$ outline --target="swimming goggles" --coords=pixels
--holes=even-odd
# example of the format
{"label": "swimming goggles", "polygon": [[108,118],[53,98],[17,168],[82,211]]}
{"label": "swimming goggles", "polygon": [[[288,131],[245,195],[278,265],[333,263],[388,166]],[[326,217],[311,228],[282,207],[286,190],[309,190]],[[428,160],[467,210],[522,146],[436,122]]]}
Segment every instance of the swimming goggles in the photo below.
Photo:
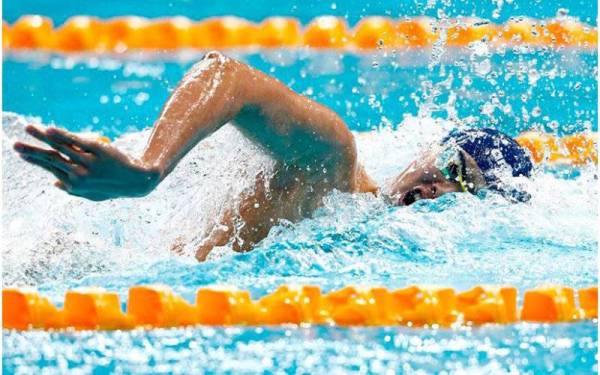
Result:
{"label": "swimming goggles", "polygon": [[435,165],[441,172],[446,180],[459,182],[462,192],[471,192],[467,185],[465,176],[466,168],[466,164],[464,155],[458,147],[450,146],[444,149],[437,157],[435,161]]}

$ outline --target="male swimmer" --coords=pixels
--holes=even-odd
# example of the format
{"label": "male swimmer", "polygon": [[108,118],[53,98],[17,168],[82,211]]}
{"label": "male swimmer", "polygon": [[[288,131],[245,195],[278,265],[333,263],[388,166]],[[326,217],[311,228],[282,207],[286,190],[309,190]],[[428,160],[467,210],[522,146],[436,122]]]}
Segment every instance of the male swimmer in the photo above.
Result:
{"label": "male swimmer", "polygon": [[[276,167],[271,176],[257,175],[256,186],[252,193],[239,197],[239,205],[226,213],[206,236],[196,253],[198,260],[204,260],[213,247],[229,244],[237,251],[248,251],[266,236],[272,226],[282,219],[297,221],[310,215],[320,204],[324,196],[334,190],[355,193],[381,193],[396,205],[408,205],[420,199],[433,199],[450,192],[477,192],[484,188],[500,192],[511,199],[527,201],[528,195],[505,184],[506,176],[529,176],[533,166],[527,154],[512,138],[492,129],[452,131],[441,143],[410,164],[389,186],[380,189],[357,161],[357,152],[354,137],[342,119],[330,109],[294,92],[277,80],[247,65],[216,52],[210,52],[187,73],[167,101],[156,123],[141,159],[134,159],[110,145],[97,141],[84,139],[64,130],[53,128],[44,129],[28,126],[26,132],[52,148],[46,149],[20,142],[15,143],[14,148],[23,159],[52,173],[58,180],[54,185],[70,194],[96,201],[125,197],[140,197],[148,194],[174,169],[179,161],[198,143],[227,123],[234,125],[247,137],[267,151],[276,161]],[[241,219],[245,223],[239,229],[233,224]]]}

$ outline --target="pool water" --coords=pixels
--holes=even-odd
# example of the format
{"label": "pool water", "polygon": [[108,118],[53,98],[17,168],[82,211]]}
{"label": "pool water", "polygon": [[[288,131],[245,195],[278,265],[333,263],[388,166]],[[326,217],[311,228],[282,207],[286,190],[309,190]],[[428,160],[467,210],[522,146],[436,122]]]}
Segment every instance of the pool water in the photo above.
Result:
{"label": "pool water", "polygon": [[[251,253],[235,254],[227,246],[215,250],[207,262],[197,264],[192,255],[204,227],[239,194],[250,187],[256,174],[273,166],[270,158],[228,125],[196,147],[152,194],[143,198],[96,203],[69,196],[51,186],[52,178],[17,158],[10,144],[25,137],[23,127],[26,123],[52,124],[76,131],[95,131],[111,137],[115,145],[139,156],[164,100],[185,72],[203,53],[187,51],[174,54],[111,56],[89,55],[65,56],[30,53],[9,53],[3,60],[3,258],[3,285],[32,285],[59,306],[67,289],[83,286],[100,286],[119,292],[124,302],[130,285],[163,282],[192,302],[197,287],[225,283],[249,290],[257,298],[286,283],[318,284],[326,291],[348,285],[383,285],[391,289],[412,284],[440,284],[463,290],[477,284],[513,284],[522,292],[543,283],[557,283],[577,288],[597,284],[598,171],[596,167],[537,166],[532,179],[519,182],[533,195],[528,204],[511,204],[496,195],[451,194],[434,201],[421,201],[409,207],[391,207],[375,196],[331,193],[314,216],[299,223],[281,223]],[[234,51],[230,54],[280,79],[295,90],[336,110],[355,133],[361,162],[379,183],[386,184],[426,147],[457,126],[493,126],[512,135],[531,129],[562,135],[577,132],[597,132],[597,53],[572,50],[495,49],[482,43],[463,50],[378,52],[366,54],[342,54],[330,51]],[[597,372],[597,330],[594,322],[551,325],[525,324],[452,329],[293,327],[204,328],[98,333],[3,332],[3,369],[6,373],[71,372],[113,373],[278,372],[323,373],[355,372],[584,373]],[[183,257],[168,251],[174,243],[186,244]]]}

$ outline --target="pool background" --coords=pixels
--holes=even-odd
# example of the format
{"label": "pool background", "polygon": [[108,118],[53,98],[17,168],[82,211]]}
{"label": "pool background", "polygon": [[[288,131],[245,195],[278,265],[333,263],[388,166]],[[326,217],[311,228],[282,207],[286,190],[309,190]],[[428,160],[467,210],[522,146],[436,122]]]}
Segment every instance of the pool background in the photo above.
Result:
{"label": "pool background", "polygon": [[512,16],[527,16],[541,19],[554,17],[560,9],[566,9],[571,16],[580,18],[585,23],[597,25],[597,2],[580,0],[538,0],[524,1],[520,0],[498,1],[493,0],[483,1],[457,0],[453,1],[427,0],[397,1],[374,0],[370,1],[352,0],[341,1],[293,0],[277,2],[266,0],[216,0],[208,2],[201,0],[183,0],[171,1],[151,0],[145,1],[143,7],[133,0],[123,1],[112,0],[101,2],[90,0],[60,0],[49,3],[43,0],[28,0],[16,2],[10,1],[3,2],[3,18],[12,23],[22,14],[40,14],[52,18],[54,22],[60,24],[70,16],[84,14],[106,18],[123,15],[138,15],[153,18],[183,15],[194,20],[218,16],[233,15],[256,21],[275,15],[297,17],[302,23],[307,23],[316,16],[327,14],[345,17],[352,26],[362,17],[372,15],[385,15],[393,17],[408,16],[422,16],[441,17],[442,13],[449,17],[466,16],[474,16],[492,20],[496,22],[504,22]]}
{"label": "pool background", "polygon": [[[54,124],[73,130],[92,130],[112,137],[116,145],[135,154],[142,151],[148,131],[168,93],[201,53],[187,51],[175,55],[63,56],[32,53],[9,53],[3,60],[3,264],[3,285],[33,285],[59,305],[67,288],[96,285],[120,292],[124,302],[129,285],[163,282],[191,301],[198,286],[217,283],[236,285],[259,297],[283,283],[314,283],[328,290],[350,284],[401,287],[411,283],[441,284],[463,289],[482,283],[512,283],[521,291],[546,282],[582,287],[597,283],[598,211],[597,171],[594,165],[581,168],[537,168],[532,181],[520,181],[534,196],[528,205],[512,205],[495,196],[448,195],[434,202],[420,202],[410,207],[387,207],[380,198],[333,193],[314,217],[297,224],[280,224],[254,252],[234,255],[226,248],[216,252],[213,260],[199,265],[193,259],[171,255],[167,249],[176,241],[186,242],[190,254],[200,232],[229,200],[251,185],[254,174],[271,166],[270,158],[228,126],[193,150],[155,192],[142,199],[93,203],[70,197],[50,186],[52,178],[20,161],[10,148],[13,141],[24,137],[22,129],[27,122]],[[527,129],[543,130],[559,135],[597,130],[597,53],[572,50],[494,50],[482,44],[461,51],[379,52],[361,55],[309,51],[231,52],[235,56],[282,80],[292,88],[335,109],[357,135],[360,160],[381,184],[402,170],[419,151],[459,123],[471,126],[492,125],[514,135]],[[455,330],[296,328],[206,328],[147,332],[47,334],[43,332],[3,333],[3,371],[29,373],[45,368],[51,372],[187,372],[202,369],[224,372],[286,372],[395,371],[539,372],[596,373],[597,331],[593,322],[570,325],[522,325]],[[58,24],[74,13],[101,15],[134,14],[149,16],[185,14],[196,20],[206,15],[237,14],[256,21],[273,14],[294,15],[306,22],[318,14],[347,14],[351,25],[364,14],[417,15],[475,15],[502,23],[510,13],[540,18],[554,16],[561,7],[595,25],[597,10],[595,2],[505,2],[497,19],[492,17],[498,3],[435,2],[426,10],[416,2],[340,3],[303,3],[295,8],[252,2],[214,2],[202,8],[196,2],[146,3],[143,10],[132,1],[110,3],[80,2],[27,2],[3,2],[4,18],[12,21],[25,12],[47,14]]]}

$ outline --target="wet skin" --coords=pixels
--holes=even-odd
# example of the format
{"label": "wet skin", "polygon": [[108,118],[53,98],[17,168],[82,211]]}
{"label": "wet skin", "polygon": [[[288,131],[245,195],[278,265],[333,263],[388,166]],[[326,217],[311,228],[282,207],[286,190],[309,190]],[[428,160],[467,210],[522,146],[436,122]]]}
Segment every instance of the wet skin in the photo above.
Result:
{"label": "wet skin", "polygon": [[[320,204],[323,197],[333,190],[355,193],[384,193],[397,205],[407,205],[418,199],[434,199],[446,193],[462,191],[458,181],[447,181],[434,164],[439,149],[430,151],[414,162],[387,187],[379,189],[358,162],[354,137],[340,117],[328,108],[294,92],[275,79],[247,65],[216,52],[210,52],[186,74],[163,107],[142,157],[136,159],[103,142],[86,139],[61,129],[26,126],[26,133],[48,145],[48,149],[20,142],[15,143],[14,148],[24,160],[53,174],[58,179],[54,185],[70,194],[95,201],[147,195],[174,169],[179,161],[198,143],[227,123],[234,125],[246,136],[276,159],[276,167],[272,175],[256,175],[256,187],[252,193],[239,197],[213,228],[209,229],[195,254],[202,261],[214,247],[229,244],[237,251],[248,251],[267,235],[271,227],[282,219],[297,221],[310,215]],[[466,179],[475,186],[481,185],[481,173],[472,159],[466,155]],[[240,229],[234,224],[241,220],[245,223]]]}

